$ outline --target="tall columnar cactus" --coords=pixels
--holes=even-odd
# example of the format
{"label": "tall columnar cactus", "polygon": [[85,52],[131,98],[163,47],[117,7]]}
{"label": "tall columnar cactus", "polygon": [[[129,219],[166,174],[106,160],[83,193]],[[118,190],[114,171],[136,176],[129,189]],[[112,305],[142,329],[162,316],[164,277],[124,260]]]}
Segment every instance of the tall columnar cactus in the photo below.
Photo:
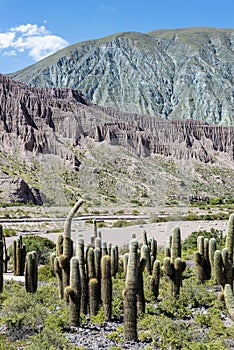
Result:
{"label": "tall columnar cactus", "polygon": [[84,247],[84,240],[81,236],[78,240],[77,245],[77,256],[79,263],[80,278],[81,290],[81,310],[80,310],[82,314],[87,314],[88,296],[88,286],[87,281],[85,268]]}
{"label": "tall columnar cactus", "polygon": [[101,298],[105,316],[107,320],[111,320],[112,308],[112,288],[111,267],[111,257],[108,255],[106,255],[102,257],[101,262]]}
{"label": "tall columnar cactus", "polygon": [[87,274],[88,280],[89,280],[96,277],[95,268],[95,263],[94,250],[93,248],[89,248],[87,256],[87,260],[86,264],[87,268]]}
{"label": "tall columnar cactus", "polygon": [[[138,314],[145,313],[145,302],[144,291],[144,287],[143,272],[146,266],[146,257],[148,260],[148,250],[147,250],[147,254],[143,254],[141,255],[138,269],[138,283],[137,302],[137,310]],[[148,249],[149,248],[145,245],[141,246],[144,247],[146,247]]]}
{"label": "tall columnar cactus", "polygon": [[234,319],[234,297],[232,289],[232,286],[229,284],[225,284],[224,291],[224,299],[226,307],[232,319],[233,321]]}
{"label": "tall columnar cactus", "polygon": [[233,290],[233,276],[234,278],[233,269],[233,258],[234,236],[234,214],[231,214],[229,218],[228,229],[226,237],[226,242],[225,247],[222,251],[222,253],[220,250],[216,250],[214,256],[214,270],[215,276],[219,284],[224,288],[225,284],[229,284]]}
{"label": "tall columnar cactus", "polygon": [[71,228],[72,220],[75,215],[83,203],[83,202],[82,198],[81,200],[77,201],[67,216],[64,227],[63,246],[63,251],[61,255],[59,257],[59,261],[62,272],[63,287],[64,289],[69,285],[70,267],[70,259],[72,258],[73,254],[73,243],[71,239]]}
{"label": "tall columnar cactus", "polygon": [[153,238],[152,237],[150,245],[151,247],[150,252],[151,266],[152,268],[157,257],[157,241]]}
{"label": "tall columnar cactus", "polygon": [[62,280],[62,270],[59,263],[59,258],[56,256],[54,259],[53,263],[55,275],[56,275],[58,286],[58,290],[60,298],[63,299],[64,297],[64,292]]}
{"label": "tall columnar cactus", "polygon": [[194,253],[194,260],[198,268],[198,282],[202,284],[205,280],[209,280],[211,277],[211,266],[209,258],[209,239],[202,236],[197,237],[197,246],[198,250]]}
{"label": "tall columnar cactus", "polygon": [[101,252],[101,249],[102,241],[100,237],[96,237],[95,240],[95,248],[99,248]]}
{"label": "tall columnar cactus", "polygon": [[57,236],[56,247],[56,255],[59,256],[63,254],[63,242],[64,238],[62,234],[60,234]]}
{"label": "tall columnar cactus", "polygon": [[0,241],[3,241],[3,272],[7,272],[7,266],[8,262],[10,259],[10,257],[7,252],[7,248],[5,236],[3,232],[3,228],[1,224],[0,225]]}
{"label": "tall columnar cactus", "polygon": [[144,245],[148,246],[148,242],[147,233],[146,231],[143,231],[142,236],[142,241],[143,245]]}
{"label": "tall columnar cactus", "polygon": [[160,275],[161,275],[160,268],[161,270],[161,265],[159,260],[155,260],[153,267],[152,274],[152,276],[149,276],[149,288],[152,293],[153,293],[155,300],[157,300],[159,293]]}
{"label": "tall columnar cactus", "polygon": [[19,276],[25,275],[24,274],[25,265],[26,251],[26,247],[24,243],[23,245],[23,240],[21,234],[18,239],[14,241],[13,242],[13,263],[14,275]]}
{"label": "tall columnar cactus", "polygon": [[118,271],[119,257],[118,250],[118,246],[116,245],[117,246],[113,246],[111,250],[111,275],[115,278]]}
{"label": "tall columnar cactus", "polygon": [[214,256],[216,249],[216,240],[215,238],[211,238],[209,241],[209,259],[211,267],[211,270],[214,275]]}
{"label": "tall columnar cactus", "polygon": [[35,251],[31,251],[33,252],[28,252],[26,256],[25,271],[25,287],[27,292],[30,293],[34,293],[37,291],[38,279],[38,270],[37,255]]}
{"label": "tall columnar cactus", "polygon": [[109,256],[111,256],[112,244],[113,243],[109,242],[107,244],[107,251]]}
{"label": "tall columnar cactus", "polygon": [[97,227],[97,222],[95,218],[93,221],[93,229],[94,237],[96,238],[98,236]]}
{"label": "tall columnar cactus", "polygon": [[3,259],[4,245],[2,240],[0,240],[0,294],[3,290],[3,272],[4,268]]}
{"label": "tall columnar cactus", "polygon": [[166,275],[170,278],[170,289],[171,295],[175,297],[179,295],[182,282],[182,274],[185,269],[186,265],[184,261],[182,261],[181,256],[181,235],[180,230],[177,226],[174,230],[172,237],[171,250],[171,257],[167,257],[164,259],[163,266],[163,270]]}
{"label": "tall columnar cactus", "polygon": [[138,243],[135,239],[130,242],[130,249],[128,263],[127,272],[126,276],[125,289],[123,293],[124,299],[124,336],[126,341],[137,341],[137,304],[138,282],[138,270],[139,264],[138,247]]}
{"label": "tall columnar cactus", "polygon": [[95,278],[93,278],[89,280],[88,290],[89,288],[89,304],[90,316],[94,316],[97,314],[99,306],[99,302],[100,298],[99,293],[99,283],[97,279]]}
{"label": "tall columnar cactus", "polygon": [[103,241],[101,247],[101,253],[102,257],[106,255],[108,255],[107,244],[105,241]]}
{"label": "tall columnar cactus", "polygon": [[123,273],[125,277],[127,274],[127,270],[129,255],[129,253],[125,253],[123,256]]}
{"label": "tall columnar cactus", "polygon": [[76,257],[72,257],[70,262],[71,266],[70,277],[70,285],[65,288],[65,293],[69,298],[69,305],[70,309],[69,318],[69,322],[70,326],[79,326],[80,322],[80,305],[81,293],[80,274],[78,258]]}
{"label": "tall columnar cactus", "polygon": [[149,249],[147,245],[143,244],[141,248],[141,255],[140,259],[144,259],[145,263],[144,264],[145,267],[147,272],[150,274],[151,274],[151,265],[150,254]]}

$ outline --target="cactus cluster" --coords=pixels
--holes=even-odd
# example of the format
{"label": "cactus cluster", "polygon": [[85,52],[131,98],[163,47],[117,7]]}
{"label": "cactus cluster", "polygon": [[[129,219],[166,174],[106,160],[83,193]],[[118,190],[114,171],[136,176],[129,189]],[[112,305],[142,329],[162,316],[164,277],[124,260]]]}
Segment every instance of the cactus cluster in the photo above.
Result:
{"label": "cactus cluster", "polygon": [[182,250],[181,241],[181,235],[180,228],[176,227],[174,230],[172,237],[171,245],[172,246],[167,248],[167,252],[169,256],[165,256],[163,263],[163,270],[166,276],[168,276],[170,280],[170,294],[175,297],[179,295],[180,291],[180,288],[182,284],[182,274],[186,267],[186,263],[181,259]]}
{"label": "cactus cluster", "polygon": [[197,239],[197,246],[198,250],[194,253],[194,260],[198,268],[198,282],[201,283],[211,278],[211,269],[210,256],[212,260],[213,258],[212,251],[214,251],[214,243],[216,246],[216,241],[211,240],[210,242],[208,238],[204,238],[203,236],[199,236]]}
{"label": "cactus cluster", "polygon": [[226,242],[225,247],[222,251],[218,250],[215,251],[214,256],[214,273],[217,280],[220,285],[224,288],[226,284],[230,285],[232,290],[233,288],[233,280],[234,276],[233,261],[234,236],[234,214],[231,214],[229,218],[227,235],[226,236]]}

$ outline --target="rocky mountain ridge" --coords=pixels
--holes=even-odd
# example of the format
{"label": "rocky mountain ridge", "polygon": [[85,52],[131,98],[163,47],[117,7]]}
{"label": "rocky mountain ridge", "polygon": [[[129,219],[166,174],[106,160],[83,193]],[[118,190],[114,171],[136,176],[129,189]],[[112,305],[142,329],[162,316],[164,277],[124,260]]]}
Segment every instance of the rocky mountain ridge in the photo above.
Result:
{"label": "rocky mountain ridge", "polygon": [[[217,164],[233,168],[234,154],[234,127],[215,126],[199,121],[169,121],[157,116],[141,115],[120,112],[109,107],[101,107],[93,104],[84,98],[80,92],[69,89],[43,88],[32,88],[0,74],[0,154],[2,166],[7,163],[10,154],[13,160],[16,153],[26,161],[32,155],[39,159],[44,155],[54,156],[62,160],[68,169],[82,173],[82,163],[85,163],[85,156],[80,156],[83,150],[84,140],[89,139],[95,144],[106,143],[111,147],[118,146],[130,155],[137,157],[149,158],[155,155],[181,160],[192,160],[204,163]],[[3,170],[7,173],[5,165]]]}
{"label": "rocky mountain ridge", "polygon": [[105,38],[83,42],[68,47],[27,68],[12,74],[11,77],[33,86],[42,87],[54,87],[78,89],[92,102],[101,106],[110,106],[126,112],[155,115],[159,115],[166,119],[187,119],[202,120],[212,123],[224,125],[234,125],[234,92],[233,88],[234,66],[234,29],[202,28],[197,27],[171,30],[159,30],[145,34],[136,32],[118,33]]}

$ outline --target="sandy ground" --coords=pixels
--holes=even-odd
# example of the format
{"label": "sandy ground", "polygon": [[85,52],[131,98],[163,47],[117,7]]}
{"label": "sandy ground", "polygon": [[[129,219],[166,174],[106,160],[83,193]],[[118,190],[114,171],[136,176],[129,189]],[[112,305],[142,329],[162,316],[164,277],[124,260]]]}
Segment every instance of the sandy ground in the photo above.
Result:
{"label": "sandy ground", "polygon": [[[212,227],[219,230],[223,230],[224,234],[227,232],[228,221],[174,221],[162,223],[156,223],[130,226],[119,228],[113,228],[109,227],[98,229],[98,231],[101,231],[102,239],[104,241],[123,246],[129,243],[133,234],[135,234],[140,243],[143,231],[147,231],[148,238],[154,237],[157,241],[159,246],[166,246],[168,239],[168,237],[176,226],[180,226],[181,232],[182,240],[186,238],[190,234],[195,231],[204,230],[210,230]],[[82,221],[77,221],[72,223],[72,240],[76,243],[79,235],[82,235],[86,244],[90,242],[90,238],[93,234],[93,226]],[[32,229],[31,231],[29,224],[27,228],[27,234],[34,233],[46,237],[55,242],[57,239],[58,233],[48,233],[48,229],[43,231],[44,230],[35,230],[35,223],[31,223]],[[8,247],[16,237],[7,237],[6,241]],[[63,227],[63,223],[60,223],[61,227]],[[24,234],[22,231],[20,234]]]}

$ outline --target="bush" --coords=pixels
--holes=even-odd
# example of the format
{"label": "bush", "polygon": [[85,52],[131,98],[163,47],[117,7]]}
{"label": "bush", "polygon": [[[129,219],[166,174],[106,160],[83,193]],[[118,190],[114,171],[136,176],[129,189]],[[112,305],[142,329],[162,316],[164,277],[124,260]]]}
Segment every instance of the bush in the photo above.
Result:
{"label": "bush", "polygon": [[211,229],[210,231],[202,230],[197,231],[193,232],[184,240],[182,245],[183,247],[183,251],[185,252],[192,251],[192,252],[197,250],[197,240],[198,236],[204,236],[204,238],[209,238],[207,239],[214,238],[216,239],[217,249],[221,249],[224,247],[225,243],[225,239],[223,236],[223,231],[212,228]]}
{"label": "bush", "polygon": [[[55,243],[50,240],[47,238],[39,236],[32,235],[28,235],[28,236],[23,237],[23,242],[26,246],[26,251],[28,252],[32,251],[36,251],[37,255],[38,263],[43,265],[49,262],[49,259],[52,252],[55,251],[55,247],[56,247]],[[12,256],[12,246],[10,246],[9,249],[9,255]]]}

